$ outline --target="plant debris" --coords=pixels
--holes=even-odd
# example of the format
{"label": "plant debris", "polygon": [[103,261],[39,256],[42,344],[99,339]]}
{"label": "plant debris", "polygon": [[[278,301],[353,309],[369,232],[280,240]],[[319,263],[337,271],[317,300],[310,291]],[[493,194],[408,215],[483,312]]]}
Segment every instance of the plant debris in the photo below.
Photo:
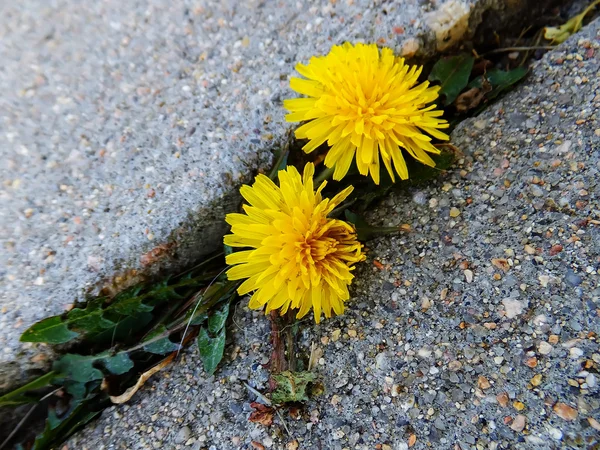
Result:
{"label": "plant debris", "polygon": [[600,0],[595,0],[579,14],[576,15],[559,27],[544,27],[544,38],[550,41],[554,44],[560,44],[582,28],[584,19],[596,6],[600,5]]}
{"label": "plant debris", "polygon": [[46,425],[31,447],[35,450],[49,449],[63,441],[75,431],[97,416],[103,408],[113,403],[126,403],[143,385],[149,377],[168,366],[175,358],[181,347],[196,335],[200,353],[206,372],[212,374],[223,357],[226,337],[226,322],[230,311],[229,305],[237,296],[235,290],[239,283],[219,279],[215,268],[224,264],[216,258],[208,259],[186,273],[154,283],[142,283],[127,289],[112,298],[98,297],[89,300],[85,307],[75,308],[63,315],[51,317],[38,322],[23,333],[21,340],[29,342],[42,342],[50,344],[70,344],[69,352],[53,363],[52,371],[1,397],[0,406],[34,403],[40,401],[48,391],[53,389],[57,392],[50,400]]}
{"label": "plant debris", "polygon": [[174,360],[175,354],[173,353],[167,357],[147,371],[141,374],[136,383],[136,384],[127,389],[123,394],[116,396],[110,396],[111,402],[115,404],[121,404],[126,402],[130,400],[133,396],[144,384],[152,375],[158,372],[167,366]]}
{"label": "plant debris", "polygon": [[272,402],[276,404],[281,404],[297,402],[303,402],[308,401],[307,389],[310,383],[314,382],[316,379],[316,375],[312,372],[305,371],[301,372],[296,372],[287,371],[272,375],[272,377],[277,384],[276,389],[272,392],[271,397]]}
{"label": "plant debris", "polygon": [[265,426],[271,426],[273,422],[273,418],[276,411],[274,407],[268,406],[257,402],[253,402],[249,404],[254,410],[250,415],[248,420],[254,423],[258,423]]}

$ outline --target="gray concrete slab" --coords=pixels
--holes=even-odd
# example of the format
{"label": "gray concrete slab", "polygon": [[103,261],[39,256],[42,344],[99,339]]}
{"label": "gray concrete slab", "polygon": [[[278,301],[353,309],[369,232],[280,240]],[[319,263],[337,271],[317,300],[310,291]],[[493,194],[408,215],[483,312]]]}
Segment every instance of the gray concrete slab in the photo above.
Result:
{"label": "gray concrete slab", "polygon": [[332,44],[350,40],[376,41],[393,47],[401,54],[428,57],[474,32],[485,10],[505,20],[523,11],[528,1],[488,0],[424,2],[413,0],[387,2],[357,1],[220,1],[82,2],[67,0],[30,0],[0,5],[0,172],[0,347],[0,391],[26,378],[29,369],[43,367],[49,359],[37,353],[48,349],[20,345],[17,338],[26,327],[47,316],[58,314],[98,286],[135,271],[143,275],[159,269],[180,267],[219,245],[224,228],[223,215],[238,202],[237,187],[271,162],[271,150],[282,144],[290,127],[283,123],[281,100],[290,94],[287,81],[296,62],[328,51]]}
{"label": "gray concrete slab", "polygon": [[316,325],[307,320],[300,335],[300,346],[307,355],[313,344],[322,355],[316,370],[325,385],[325,394],[311,401],[296,419],[284,410],[271,429],[247,421],[255,395],[246,391],[242,381],[266,392],[268,374],[262,366],[269,359],[268,322],[262,314],[238,305],[232,326],[233,338],[226,350],[227,361],[213,378],[205,378],[193,348],[169,371],[156,377],[128,404],[106,410],[101,419],[67,443],[69,449],[226,449],[249,448],[300,449],[432,449],[530,449],[595,448],[598,444],[600,413],[599,388],[600,228],[600,79],[600,23],[599,19],[538,62],[524,83],[479,116],[464,122],[453,132],[452,140],[466,155],[453,170],[431,183],[387,198],[370,214],[370,221],[384,225],[409,223],[413,232],[370,242],[367,262],[361,265],[345,315]]}

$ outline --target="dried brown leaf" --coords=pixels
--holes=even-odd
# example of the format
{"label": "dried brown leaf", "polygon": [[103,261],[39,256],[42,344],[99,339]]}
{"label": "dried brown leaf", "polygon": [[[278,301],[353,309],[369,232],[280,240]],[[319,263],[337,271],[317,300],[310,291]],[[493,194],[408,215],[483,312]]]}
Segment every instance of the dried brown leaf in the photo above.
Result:
{"label": "dried brown leaf", "polygon": [[265,426],[271,426],[273,422],[273,418],[275,413],[275,408],[257,402],[253,402],[249,405],[256,410],[251,413],[251,414],[248,420],[254,423],[259,423]]}
{"label": "dried brown leaf", "polygon": [[459,95],[455,100],[454,104],[458,113],[464,113],[479,106],[485,97],[485,94],[481,88],[474,87]]}
{"label": "dried brown leaf", "polygon": [[121,404],[126,402],[130,400],[133,396],[145,383],[152,375],[158,372],[171,363],[175,356],[174,352],[167,357],[151,368],[145,372],[141,374],[138,380],[135,385],[129,388],[122,394],[118,396],[110,396],[111,402],[115,404]]}

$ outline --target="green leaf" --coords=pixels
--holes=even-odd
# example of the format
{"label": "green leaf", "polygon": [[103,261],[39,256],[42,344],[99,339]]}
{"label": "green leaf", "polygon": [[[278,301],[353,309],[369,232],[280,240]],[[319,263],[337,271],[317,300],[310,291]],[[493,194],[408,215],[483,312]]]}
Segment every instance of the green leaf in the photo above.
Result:
{"label": "green leaf", "polygon": [[113,322],[103,317],[103,311],[102,307],[105,300],[104,298],[96,298],[96,299],[89,301],[84,309],[78,308],[74,308],[68,313],[67,317],[72,329],[87,333],[96,333],[101,331],[114,325]]}
{"label": "green leaf", "polygon": [[116,325],[108,317],[109,312],[124,316],[128,316],[153,310],[153,306],[142,304],[142,297],[128,297],[129,294],[137,294],[137,291],[127,291],[114,298],[112,303],[103,309],[101,308],[107,299],[99,297],[88,302],[85,308],[75,308],[68,313],[66,317],[56,316],[45,319],[35,324],[24,332],[21,337],[21,341],[28,342],[44,342],[54,344],[59,344],[69,342],[82,333],[95,335]]}
{"label": "green leaf", "polygon": [[120,375],[126,373],[133,367],[133,363],[126,352],[123,352],[112,355],[108,352],[104,352],[96,355],[85,356],[76,354],[67,354],[53,364],[53,370],[68,379],[77,382],[84,383],[96,380],[102,379],[104,375],[101,370],[94,367],[94,363],[101,363],[107,371],[114,375]]}
{"label": "green leaf", "polygon": [[485,97],[490,100],[495,98],[505,90],[523,78],[527,73],[527,68],[521,66],[509,71],[505,71],[497,69],[490,70],[485,74],[474,79],[468,86],[473,87],[482,88],[483,84],[483,78],[485,77],[492,87],[491,91],[487,93]]}
{"label": "green leaf", "polygon": [[127,372],[132,369],[134,365],[126,352],[122,352],[102,359],[100,361],[109,372],[114,375],[121,375]]}
{"label": "green leaf", "polygon": [[[213,279],[213,274],[201,273],[193,278],[190,273],[177,277],[176,281],[166,279],[152,285],[140,284],[125,290],[117,295],[109,302],[107,298],[99,297],[91,300],[82,308],[75,308],[65,315],[56,316],[45,319],[35,324],[23,333],[21,340],[25,342],[44,342],[54,344],[60,344],[68,342],[82,335],[95,342],[120,341],[143,328],[153,317],[142,315],[151,312],[156,305],[170,301],[180,300],[189,296],[192,292],[205,284],[207,279]],[[207,259],[206,263],[212,262],[223,254]],[[145,321],[142,326],[140,318]],[[125,337],[121,340],[120,334]]]}
{"label": "green leaf", "polygon": [[79,400],[83,399],[86,395],[87,392],[86,383],[82,382],[77,382],[68,380],[63,383],[66,390],[74,399]]}
{"label": "green leaf", "polygon": [[85,382],[102,379],[103,375],[101,371],[93,367],[93,362],[97,360],[92,357],[73,354],[67,354],[53,364],[53,370],[71,380],[78,382]]}
{"label": "green leaf", "polygon": [[309,400],[306,392],[308,385],[316,380],[316,376],[314,373],[306,371],[302,372],[295,372],[285,371],[278,374],[273,374],[272,377],[277,384],[276,388],[271,395],[271,400],[276,404],[282,404],[292,402],[303,402]]}
{"label": "green leaf", "polygon": [[152,310],[151,306],[141,304],[141,298],[126,298],[119,304],[114,303],[103,309],[105,298],[100,297],[89,301],[84,308],[75,308],[70,311],[65,319],[60,316],[51,317],[35,324],[23,333],[21,340],[27,342],[45,342],[55,344],[66,343],[83,333],[94,335],[115,327],[115,322],[106,317],[108,312],[115,312],[122,315],[129,315],[138,311],[145,311]]}
{"label": "green leaf", "polygon": [[206,328],[202,327],[199,332],[197,340],[199,350],[205,371],[210,375],[214,373],[220,361],[222,360],[224,352],[226,335],[225,328],[222,328],[221,330],[215,338],[210,337]]}
{"label": "green leaf", "polygon": [[22,342],[43,342],[53,344],[60,344],[68,342],[80,335],[80,334],[69,330],[66,323],[65,324],[60,316],[53,316],[36,323],[29,328],[21,335],[20,340]]}
{"label": "green leaf", "polygon": [[213,312],[210,316],[208,320],[208,331],[212,334],[216,334],[224,327],[229,314],[229,302],[226,302],[217,310]]}
{"label": "green leaf", "polygon": [[153,310],[153,306],[147,305],[141,302],[144,300],[140,297],[128,297],[122,300],[115,299],[111,305],[108,309],[118,314],[125,315],[132,315],[141,312],[149,312]]}
{"label": "green leaf", "polygon": [[205,322],[209,315],[205,312],[196,312],[193,318],[189,321],[190,325],[200,325]]}
{"label": "green leaf", "polygon": [[154,285],[147,293],[143,294],[142,299],[145,299],[147,303],[153,306],[168,301],[170,301],[183,298],[176,290],[179,287],[195,284],[198,281],[187,278],[178,283],[173,284],[169,279],[164,280]]}
{"label": "green leaf", "polygon": [[439,81],[441,86],[439,94],[445,98],[441,101],[442,105],[448,105],[452,103],[463,89],[467,86],[474,62],[473,56],[466,54],[459,54],[461,55],[443,58],[437,61],[432,70],[429,76],[429,80],[434,81]]}
{"label": "green leaf", "polygon": [[[203,323],[208,317],[208,313],[212,307],[222,301],[226,301],[229,302],[237,295],[235,291],[239,283],[235,281],[218,281],[209,286],[202,295],[197,297],[198,307],[189,308],[185,317],[185,322],[189,322],[192,325],[198,325]],[[193,313],[193,318],[191,319]]]}
{"label": "green leaf", "polygon": [[347,209],[346,208],[345,213],[346,220],[354,225],[357,233],[358,240],[364,242],[365,242],[379,236],[401,231],[399,227],[375,227],[368,224],[363,217],[356,214]]}
{"label": "green leaf", "polygon": [[[163,355],[175,351],[179,349],[179,345],[170,341],[168,337],[161,338],[163,339],[152,342],[147,345],[143,347],[145,351],[155,354]],[[148,335],[145,341],[151,340],[157,336],[161,335],[167,332],[167,328],[163,325],[161,325],[150,333]]]}
{"label": "green leaf", "polygon": [[48,386],[58,377],[58,374],[54,372],[50,372],[39,377],[27,384],[0,397],[0,406],[6,406],[23,404],[37,402],[41,397],[41,395],[27,395],[28,392]]}
{"label": "green leaf", "polygon": [[139,331],[149,324],[153,318],[153,314],[146,312],[142,312],[129,316],[124,317],[110,312],[109,310],[105,315],[111,320],[113,321],[114,325],[97,334],[91,335],[86,335],[86,340],[96,343],[127,342]]}
{"label": "green leaf", "polygon": [[59,417],[56,414],[55,410],[50,408],[48,412],[45,428],[36,438],[32,450],[49,450],[56,447],[63,442],[78,429],[88,423],[100,414],[102,410],[89,410],[88,404],[94,397],[89,397],[84,401],[72,401],[69,410]]}

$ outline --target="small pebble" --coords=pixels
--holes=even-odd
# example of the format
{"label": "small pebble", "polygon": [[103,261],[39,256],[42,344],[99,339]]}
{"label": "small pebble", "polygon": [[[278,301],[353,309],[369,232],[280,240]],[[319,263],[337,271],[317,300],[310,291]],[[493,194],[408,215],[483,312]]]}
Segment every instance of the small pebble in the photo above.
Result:
{"label": "small pebble", "polygon": [[522,402],[518,401],[515,401],[517,402],[513,402],[513,407],[518,411],[522,411],[525,407],[525,406]]}
{"label": "small pebble", "polygon": [[509,398],[506,392],[504,392],[502,393],[497,395],[496,398],[498,402],[502,407],[506,407],[508,405],[509,399]]}
{"label": "small pebble", "polygon": [[540,385],[542,381],[542,374],[536,374],[530,381],[530,382],[533,386],[537,386],[536,387]]}
{"label": "small pebble", "polygon": [[548,427],[548,432],[551,438],[555,440],[561,440],[563,436],[563,435],[562,431],[557,428],[551,427],[549,429]]}
{"label": "small pebble", "polygon": [[175,437],[175,442],[179,444],[183,444],[185,442],[189,439],[191,435],[191,431],[189,427],[187,426],[183,426],[185,427],[181,428]]}
{"label": "small pebble", "polygon": [[511,429],[517,432],[521,432],[525,427],[526,423],[526,417],[523,415],[517,415],[514,420],[510,426]]}
{"label": "small pebble", "polygon": [[592,428],[598,431],[600,431],[600,423],[595,419],[591,417],[587,418],[588,422]]}
{"label": "small pebble", "polygon": [[574,408],[564,403],[556,403],[553,408],[554,412],[561,418],[567,421],[571,421],[576,419],[578,415],[578,411]]}
{"label": "small pebble", "polygon": [[540,354],[544,355],[548,355],[552,351],[553,347],[548,343],[544,341],[541,341],[538,346],[538,350]]}
{"label": "small pebble", "polygon": [[504,305],[506,317],[510,319],[514,318],[522,313],[524,309],[524,303],[518,300],[508,298],[502,300],[502,304]]}
{"label": "small pebble", "polygon": [[491,386],[491,385],[487,379],[488,378],[482,377],[484,376],[479,376],[478,379],[478,387],[483,390],[489,389]]}
{"label": "small pebble", "polygon": [[473,276],[474,276],[473,272],[469,269],[468,269],[464,271],[465,278],[467,282],[467,283],[471,283],[473,280]]}
{"label": "small pebble", "polygon": [[574,347],[570,349],[569,352],[571,358],[576,359],[580,358],[583,354],[583,350],[579,349],[581,348]]}

